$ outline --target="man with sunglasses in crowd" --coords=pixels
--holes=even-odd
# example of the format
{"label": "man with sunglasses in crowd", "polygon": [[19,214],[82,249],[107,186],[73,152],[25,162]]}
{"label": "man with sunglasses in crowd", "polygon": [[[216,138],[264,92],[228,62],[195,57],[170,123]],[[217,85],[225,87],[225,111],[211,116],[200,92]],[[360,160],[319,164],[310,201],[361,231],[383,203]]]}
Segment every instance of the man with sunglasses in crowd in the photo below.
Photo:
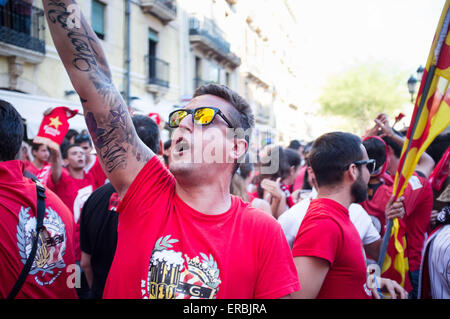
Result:
{"label": "man with sunglasses in crowd", "polygon": [[[108,277],[103,297],[108,298],[281,298],[300,289],[291,254],[281,228],[275,220],[231,195],[229,190],[232,175],[237,168],[237,160],[244,156],[249,144],[249,134],[244,133],[253,126],[253,115],[247,102],[227,87],[213,84],[198,88],[186,109],[172,113],[169,119],[170,126],[174,128],[169,164],[170,171],[138,137],[121,95],[112,83],[111,73],[99,41],[82,15],[77,32],[64,23],[68,8],[74,2],[68,0],[56,2],[44,0],[44,6],[53,40],[71,80],[81,99],[87,124],[104,171],[122,199],[119,208],[118,240],[115,257]],[[235,135],[232,129],[241,129]]]}
{"label": "man with sunglasses in crowd", "polygon": [[[323,135],[316,140],[308,156],[308,160],[318,188],[317,199],[312,201],[302,222],[293,246],[292,251],[302,289],[292,295],[297,298],[306,298],[333,299],[337,298],[350,299],[381,298],[372,280],[368,282],[363,246],[357,230],[350,219],[348,209],[351,203],[358,203],[366,200],[369,177],[374,168],[375,161],[369,158],[360,138],[350,133],[335,132]],[[384,278],[378,278],[375,280],[381,290],[388,291],[393,298],[406,298],[407,294],[403,288],[395,282]]]}

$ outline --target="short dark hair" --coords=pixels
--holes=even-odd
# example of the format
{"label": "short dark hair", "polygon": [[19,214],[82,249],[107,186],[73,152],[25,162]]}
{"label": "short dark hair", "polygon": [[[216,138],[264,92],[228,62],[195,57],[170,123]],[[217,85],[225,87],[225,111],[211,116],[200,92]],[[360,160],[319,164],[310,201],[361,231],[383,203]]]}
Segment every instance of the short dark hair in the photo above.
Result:
{"label": "short dark hair", "polygon": [[77,137],[75,136],[79,135],[78,131],[77,131],[74,129],[69,129],[65,136],[65,139],[69,140],[73,137]]}
{"label": "short dark hair", "polygon": [[32,143],[31,148],[32,151],[38,151],[42,145],[43,145],[45,144],[37,143]]}
{"label": "short dark hair", "polygon": [[444,154],[450,145],[450,132],[445,132],[447,133],[442,133],[436,137],[426,150],[427,153],[432,157],[436,164],[438,164]]}
{"label": "short dark hair", "polygon": [[376,167],[375,170],[377,170],[385,164],[387,154],[386,153],[386,148],[382,141],[379,140],[375,138],[370,138],[362,142],[367,152],[370,159],[375,159],[376,163]]}
{"label": "short dark hair", "polygon": [[361,148],[362,143],[360,138],[354,134],[342,132],[331,132],[323,135],[316,139],[308,155],[308,160],[314,173],[318,186],[331,186],[340,183],[344,174],[344,168],[348,165],[356,161],[361,160],[363,156],[363,152]]}
{"label": "short dark hair", "polygon": [[80,144],[76,143],[68,145],[62,149],[62,157],[63,159],[67,159],[68,157],[69,150],[74,147],[81,147]]}
{"label": "short dark hair", "polygon": [[138,136],[143,142],[146,145],[156,154],[159,152],[160,142],[160,135],[158,126],[150,117],[142,115],[135,115],[132,117],[132,121]]}
{"label": "short dark hair", "polygon": [[21,116],[13,106],[8,102],[0,99],[0,161],[7,161],[16,159],[20,149],[24,135],[24,127]]}
{"label": "short dark hair", "polygon": [[80,134],[75,137],[75,142],[76,144],[80,144],[86,142],[88,142],[90,146],[92,146],[92,142],[90,136],[87,134]]}
{"label": "short dark hair", "polygon": [[398,158],[400,158],[402,150],[402,146],[401,146],[395,142],[392,138],[385,136],[386,137],[382,137],[382,138],[385,142],[387,146],[389,146],[393,149],[394,153],[394,155]]}
{"label": "short dark hair", "polygon": [[292,140],[289,145],[288,148],[296,150],[297,150],[303,145],[297,140]]}
{"label": "short dark hair", "polygon": [[[193,96],[195,97],[203,95],[213,95],[221,98],[225,100],[230,103],[237,112],[236,114],[230,114],[230,120],[234,128],[241,128],[245,131],[250,130],[254,127],[254,116],[251,108],[247,101],[243,98],[237,93],[229,88],[227,86],[213,83],[203,85],[196,89]],[[249,146],[250,140],[250,134],[245,134],[247,135],[240,138],[245,138]]]}

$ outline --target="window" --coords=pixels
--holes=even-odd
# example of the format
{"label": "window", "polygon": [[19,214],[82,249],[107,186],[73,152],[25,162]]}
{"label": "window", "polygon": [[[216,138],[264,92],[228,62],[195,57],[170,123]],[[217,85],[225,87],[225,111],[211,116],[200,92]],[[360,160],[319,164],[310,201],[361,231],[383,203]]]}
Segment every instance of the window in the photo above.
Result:
{"label": "window", "polygon": [[156,78],[156,60],[156,53],[158,40],[158,36],[157,32],[151,29],[150,28],[148,34],[149,52],[149,73],[150,79],[152,79]]}
{"label": "window", "polygon": [[98,1],[94,0],[92,1],[91,18],[91,24],[93,29],[96,34],[100,39],[104,39],[105,35],[105,13],[106,5]]}

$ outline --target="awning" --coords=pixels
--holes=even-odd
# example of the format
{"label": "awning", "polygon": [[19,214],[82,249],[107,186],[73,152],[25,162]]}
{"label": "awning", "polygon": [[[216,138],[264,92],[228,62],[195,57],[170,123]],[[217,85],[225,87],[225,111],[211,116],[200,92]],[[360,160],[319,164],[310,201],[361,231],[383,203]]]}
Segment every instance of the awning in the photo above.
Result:
{"label": "awning", "polygon": [[[35,137],[38,132],[43,116],[44,111],[50,107],[65,106],[71,109],[77,109],[80,113],[84,113],[80,102],[56,99],[40,96],[14,92],[4,90],[0,90],[0,98],[12,104],[24,119],[26,119],[28,139],[31,139]],[[70,128],[79,131],[87,128],[84,120],[84,116],[77,115],[69,120]]]}

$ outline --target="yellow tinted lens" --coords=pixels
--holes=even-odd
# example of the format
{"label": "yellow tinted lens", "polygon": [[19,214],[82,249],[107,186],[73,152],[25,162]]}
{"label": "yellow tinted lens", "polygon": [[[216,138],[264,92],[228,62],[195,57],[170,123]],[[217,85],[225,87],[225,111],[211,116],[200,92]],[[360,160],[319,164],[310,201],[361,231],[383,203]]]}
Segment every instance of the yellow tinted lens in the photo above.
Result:
{"label": "yellow tinted lens", "polygon": [[180,122],[186,117],[188,113],[185,111],[181,110],[172,114],[171,118],[170,119],[170,126],[179,126]]}
{"label": "yellow tinted lens", "polygon": [[215,113],[216,112],[212,109],[208,108],[203,108],[197,110],[194,115],[194,119],[195,123],[202,125],[208,124],[213,120]]}

